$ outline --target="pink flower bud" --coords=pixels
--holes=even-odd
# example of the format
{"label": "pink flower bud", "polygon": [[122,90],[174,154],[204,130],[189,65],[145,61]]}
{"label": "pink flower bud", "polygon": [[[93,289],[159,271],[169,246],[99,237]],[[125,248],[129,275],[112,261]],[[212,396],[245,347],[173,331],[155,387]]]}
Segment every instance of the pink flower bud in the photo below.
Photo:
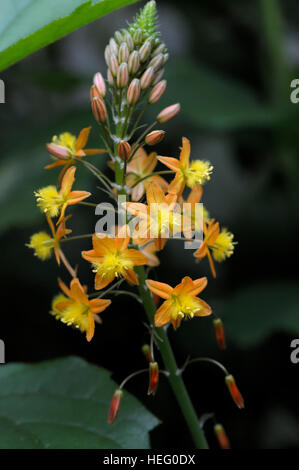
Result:
{"label": "pink flower bud", "polygon": [[113,423],[116,419],[119,411],[121,402],[123,395],[123,394],[122,390],[118,389],[114,392],[114,393],[110,406],[108,416],[108,424],[109,424]]}
{"label": "pink flower bud", "polygon": [[162,54],[160,54],[156,56],[150,61],[149,66],[152,67],[157,71],[164,65],[164,55]]}
{"label": "pink flower bud", "polygon": [[120,44],[124,41],[124,37],[123,36],[120,32],[121,31],[116,31],[114,35],[115,39],[118,44]]}
{"label": "pink flower bud", "polygon": [[164,53],[163,60],[163,65],[164,65],[168,62],[169,58],[169,54],[167,52],[165,55]]}
{"label": "pink flower bud", "polygon": [[137,72],[140,66],[140,62],[139,55],[138,51],[134,51],[130,54],[128,62],[129,73],[133,75],[135,75]]}
{"label": "pink flower bud", "polygon": [[107,70],[107,80],[110,86],[113,86],[114,84],[114,79],[109,68]]}
{"label": "pink flower bud", "polygon": [[96,121],[102,123],[106,120],[107,114],[106,106],[105,105],[104,101],[100,98],[95,97],[91,102],[91,105],[93,114]]}
{"label": "pink flower bud", "polygon": [[129,50],[128,46],[126,42],[122,42],[119,49],[118,57],[119,63],[126,62],[128,62],[129,56]]}
{"label": "pink flower bud", "polygon": [[119,48],[114,38],[111,38],[109,42],[110,49],[111,53],[116,54],[114,55],[118,55],[118,52]]}
{"label": "pink flower bud", "polygon": [[148,39],[141,47],[139,51],[140,59],[142,63],[146,61],[148,58],[151,52],[152,46],[151,48],[151,43]]}
{"label": "pink flower bud", "polygon": [[145,137],[145,141],[147,145],[152,146],[157,144],[161,142],[163,139],[165,135],[165,131],[161,130],[155,130],[151,132]]}
{"label": "pink flower bud", "polygon": [[128,88],[127,95],[127,102],[132,105],[132,104],[136,104],[139,99],[141,90],[140,84],[140,80],[135,78],[135,79],[132,80]]}
{"label": "pink flower bud", "polygon": [[106,64],[107,64],[108,67],[109,65],[109,64],[111,53],[109,45],[107,45],[105,49],[104,55]]}
{"label": "pink flower bud", "polygon": [[119,66],[117,56],[115,54],[111,54],[110,56],[109,63],[109,68],[113,77],[116,77],[118,72]]}
{"label": "pink flower bud", "polygon": [[105,81],[101,73],[99,72],[94,75],[93,82],[99,93],[102,97],[105,97],[106,95],[106,86]]}
{"label": "pink flower bud", "polygon": [[179,103],[177,103],[167,107],[160,112],[156,119],[160,123],[165,123],[167,122],[176,116],[180,111],[181,107]]}
{"label": "pink flower bud", "polygon": [[131,34],[127,33],[125,36],[125,40],[128,46],[130,52],[133,51],[134,47],[134,42],[132,37]]}
{"label": "pink flower bud", "polygon": [[165,70],[163,69],[165,68],[161,69],[157,72],[156,73],[154,78],[153,85],[155,85],[160,81],[161,81],[164,75]]}
{"label": "pink flower bud", "polygon": [[148,88],[152,83],[154,76],[155,71],[153,67],[148,67],[150,68],[147,68],[141,77],[140,81],[141,89],[144,90]]}
{"label": "pink flower bud", "polygon": [[165,91],[166,90],[167,82],[166,80],[161,80],[163,81],[158,82],[153,88],[150,93],[148,100],[149,103],[152,104],[156,103],[161,98]]}
{"label": "pink flower bud", "polygon": [[63,160],[67,160],[69,157],[69,153],[66,147],[61,146],[56,144],[51,143],[46,145],[47,151],[53,156],[59,159]]}
{"label": "pink flower bud", "polygon": [[152,55],[154,57],[160,54],[160,53],[164,53],[168,50],[167,49],[164,43],[163,43],[159,45],[154,51]]}
{"label": "pink flower bud", "polygon": [[139,29],[134,32],[133,38],[134,44],[138,46],[141,43],[142,39],[142,31]]}
{"label": "pink flower bud", "polygon": [[120,141],[118,145],[118,153],[122,160],[126,161],[130,157],[131,149],[131,145],[126,141]]}
{"label": "pink flower bud", "polygon": [[127,86],[129,78],[128,66],[126,62],[122,62],[118,70],[117,77],[117,85],[119,88],[123,88]]}

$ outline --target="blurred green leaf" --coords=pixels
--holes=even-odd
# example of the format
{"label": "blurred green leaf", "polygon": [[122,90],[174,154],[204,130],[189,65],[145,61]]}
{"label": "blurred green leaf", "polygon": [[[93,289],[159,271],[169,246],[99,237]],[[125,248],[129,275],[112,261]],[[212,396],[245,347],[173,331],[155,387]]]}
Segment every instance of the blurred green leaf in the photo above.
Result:
{"label": "blurred green leaf", "polygon": [[270,282],[272,283],[257,284],[250,286],[239,291],[229,300],[224,303],[222,310],[222,316],[224,320],[228,338],[232,340],[236,345],[243,348],[252,347],[263,341],[274,332],[283,331],[299,335],[299,317],[298,313],[299,301],[299,291],[297,283],[277,282]]}
{"label": "blurred green leaf", "polygon": [[166,68],[167,73],[168,87],[167,91],[159,103],[161,108],[175,102],[180,102],[182,106],[180,117],[196,126],[205,128],[229,130],[243,128],[248,126],[259,127],[272,126],[279,122],[284,116],[284,110],[280,113],[265,105],[260,102],[254,92],[243,84],[203,65],[198,65],[189,60],[175,59]]}
{"label": "blurred green leaf", "polygon": [[0,70],[4,69],[21,59],[55,41],[75,30],[121,7],[135,2],[135,0],[32,0],[2,0],[0,4]]}
{"label": "blurred green leaf", "polygon": [[149,448],[149,439],[148,432],[158,424],[158,420],[141,405],[136,398],[126,392],[122,402],[118,420],[112,425],[107,425],[107,415],[111,399],[117,386],[110,378],[110,372],[90,364],[77,357],[71,357],[30,365],[20,364],[11,364],[0,367],[0,448],[4,449],[33,448],[54,448],[83,449]]}

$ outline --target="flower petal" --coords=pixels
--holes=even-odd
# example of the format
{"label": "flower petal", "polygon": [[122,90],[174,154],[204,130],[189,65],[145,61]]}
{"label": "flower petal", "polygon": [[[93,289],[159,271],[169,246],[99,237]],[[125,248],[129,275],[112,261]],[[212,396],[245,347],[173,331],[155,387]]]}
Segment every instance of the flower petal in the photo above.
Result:
{"label": "flower petal", "polygon": [[148,259],[147,258],[143,253],[135,249],[127,249],[124,254],[124,256],[133,262],[134,266],[138,266],[147,264],[148,263]]}
{"label": "flower petal", "polygon": [[159,308],[156,312],[155,317],[155,326],[157,327],[161,327],[170,322],[171,318],[171,304],[169,301],[165,301]]}
{"label": "flower petal", "polygon": [[146,282],[147,287],[155,294],[164,299],[169,299],[170,295],[173,291],[173,288],[169,285],[165,283],[160,282],[148,279]]}
{"label": "flower petal", "polygon": [[172,170],[174,171],[178,171],[181,167],[181,163],[178,159],[171,157],[158,156],[157,159],[162,163]]}
{"label": "flower petal", "polygon": [[190,150],[191,152],[190,145],[190,140],[184,137],[182,139],[182,147],[180,155],[180,160],[184,166],[189,166]]}
{"label": "flower petal", "polygon": [[83,128],[80,132],[78,137],[76,141],[76,152],[79,150],[83,149],[86,145],[88,140],[91,129],[91,126],[90,126],[86,128]]}

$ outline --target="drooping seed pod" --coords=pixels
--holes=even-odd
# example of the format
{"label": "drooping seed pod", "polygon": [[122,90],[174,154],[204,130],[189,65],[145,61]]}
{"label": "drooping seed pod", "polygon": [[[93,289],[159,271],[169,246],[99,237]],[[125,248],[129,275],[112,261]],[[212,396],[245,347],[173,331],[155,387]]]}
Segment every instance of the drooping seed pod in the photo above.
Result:
{"label": "drooping seed pod", "polygon": [[118,154],[121,158],[122,160],[126,161],[129,159],[131,152],[131,145],[126,141],[120,141],[118,145]]}
{"label": "drooping seed pod", "polygon": [[225,431],[223,427],[220,423],[218,423],[214,425],[214,432],[218,441],[219,445],[221,449],[226,450],[231,448],[229,440]]}
{"label": "drooping seed pod", "polygon": [[144,43],[141,47],[139,51],[140,59],[142,63],[146,61],[150,55],[152,49],[151,42],[148,40],[144,42]]}
{"label": "drooping seed pod", "polygon": [[164,64],[164,56],[163,54],[159,54],[153,58],[152,59],[149,64],[150,67],[153,67],[157,72]]}
{"label": "drooping seed pod", "polygon": [[128,60],[128,64],[129,72],[131,75],[135,75],[137,72],[140,66],[140,62],[139,55],[138,51],[133,51],[130,55]]}
{"label": "drooping seed pod", "polygon": [[131,105],[136,104],[139,99],[141,91],[140,82],[140,80],[135,78],[135,79],[132,80],[128,88],[127,95],[127,103]]}
{"label": "drooping seed pod", "polygon": [[133,51],[134,47],[134,42],[132,37],[130,33],[128,33],[126,34],[124,39],[128,46],[130,52]]}
{"label": "drooping seed pod", "polygon": [[147,68],[141,77],[140,82],[141,89],[144,90],[148,88],[152,83],[154,76],[155,71],[153,67],[148,67],[150,68]]}
{"label": "drooping seed pod", "polygon": [[107,114],[107,112],[106,107],[104,101],[100,98],[96,97],[92,99],[91,104],[93,114],[96,121],[102,123],[106,120]]}
{"label": "drooping seed pod", "polygon": [[118,389],[114,392],[110,406],[108,414],[108,424],[109,424],[113,423],[116,419],[119,412],[121,402],[123,395],[123,394],[122,390]]}
{"label": "drooping seed pod", "polygon": [[120,45],[124,40],[124,38],[120,31],[116,31],[114,35],[116,42]]}
{"label": "drooping seed pod", "polygon": [[156,145],[162,141],[165,135],[165,131],[161,130],[155,130],[151,132],[145,137],[145,141],[147,145],[152,146]]}
{"label": "drooping seed pod", "polygon": [[133,35],[133,39],[135,46],[137,46],[141,44],[143,35],[141,30],[139,29],[135,31]]}
{"label": "drooping seed pod", "polygon": [[156,73],[153,81],[153,85],[155,85],[160,81],[161,81],[164,75],[165,70],[163,69],[165,68],[161,69],[157,72]]}
{"label": "drooping seed pod", "polygon": [[69,153],[65,147],[52,143],[46,145],[47,151],[53,156],[59,159],[63,160],[67,160],[69,157]]}
{"label": "drooping seed pod", "polygon": [[225,377],[225,381],[230,393],[232,398],[237,406],[237,407],[241,409],[244,408],[244,401],[242,396],[235,382],[235,381],[234,377],[230,374]]}
{"label": "drooping seed pod", "polygon": [[148,102],[151,104],[153,104],[159,101],[159,100],[163,95],[165,91],[167,86],[167,82],[166,80],[162,80],[155,85],[151,91],[149,96],[148,98]]}
{"label": "drooping seed pod", "polygon": [[102,97],[105,97],[106,95],[106,86],[105,81],[101,73],[99,72],[98,72],[94,75],[93,80],[93,82],[95,86],[99,92]]}
{"label": "drooping seed pod", "polygon": [[114,79],[109,68],[107,70],[107,80],[110,86],[113,86],[114,84]]}
{"label": "drooping seed pod", "polygon": [[119,48],[118,59],[120,64],[124,62],[128,62],[129,56],[129,50],[128,46],[126,42],[122,42]]}
{"label": "drooping seed pod", "polygon": [[129,79],[128,64],[125,62],[123,62],[119,67],[117,75],[117,87],[122,88],[126,87],[128,83]]}
{"label": "drooping seed pod", "polygon": [[224,349],[226,348],[226,344],[225,333],[223,323],[221,319],[219,318],[217,318],[213,320],[214,330],[215,330],[216,338],[219,348],[223,350]]}
{"label": "drooping seed pod", "polygon": [[181,107],[179,103],[177,103],[167,107],[160,112],[156,119],[160,123],[165,123],[167,122],[176,116],[180,111]]}
{"label": "drooping seed pod", "polygon": [[151,362],[149,365],[149,380],[148,395],[153,394],[151,395],[155,395],[156,392],[158,387],[159,379],[159,370],[158,363],[156,362]]}
{"label": "drooping seed pod", "polygon": [[110,49],[111,53],[115,53],[113,54],[118,55],[118,53],[119,47],[114,38],[111,38],[109,42]]}
{"label": "drooping seed pod", "polygon": [[109,65],[108,65],[110,70],[113,77],[116,77],[118,72],[119,66],[118,60],[116,55],[111,53],[109,61]]}
{"label": "drooping seed pod", "polygon": [[144,344],[142,347],[142,352],[144,355],[147,361],[150,363],[152,362],[151,349],[149,345],[148,344]]}

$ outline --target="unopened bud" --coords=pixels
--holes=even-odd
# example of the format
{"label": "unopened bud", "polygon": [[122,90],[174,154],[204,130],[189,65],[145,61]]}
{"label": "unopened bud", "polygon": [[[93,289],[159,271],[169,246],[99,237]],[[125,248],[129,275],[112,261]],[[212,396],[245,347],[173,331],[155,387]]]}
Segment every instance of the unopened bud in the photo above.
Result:
{"label": "unopened bud", "polygon": [[226,348],[226,344],[225,333],[223,323],[221,319],[219,318],[217,318],[213,320],[214,330],[215,330],[216,338],[218,345],[220,349],[224,349]]}
{"label": "unopened bud", "polygon": [[143,35],[141,30],[139,29],[135,31],[133,37],[134,44],[137,46],[142,42],[142,39]]}
{"label": "unopened bud", "polygon": [[108,416],[108,424],[109,424],[113,423],[116,419],[119,411],[121,402],[123,395],[123,394],[122,390],[118,389],[114,392],[114,393],[110,406]]}
{"label": "unopened bud", "polygon": [[107,70],[107,80],[110,86],[113,86],[114,84],[114,79],[109,68]]}
{"label": "unopened bud", "polygon": [[117,57],[115,54],[111,54],[110,56],[109,63],[109,68],[113,77],[115,77],[117,76],[118,68],[119,70],[119,65]]}
{"label": "unopened bud", "polygon": [[130,52],[133,51],[134,47],[134,42],[132,37],[131,34],[127,33],[125,36],[124,40],[125,40],[128,46]]}
{"label": "unopened bud", "polygon": [[105,97],[106,95],[106,86],[105,81],[101,73],[99,72],[94,75],[93,82],[99,93],[102,97]]}
{"label": "unopened bud", "polygon": [[165,68],[161,69],[157,72],[156,73],[154,78],[153,85],[155,85],[160,81],[161,81],[164,75],[165,70],[163,69]]}
{"label": "unopened bud", "polygon": [[141,90],[140,84],[140,80],[135,78],[135,79],[132,80],[128,88],[127,93],[127,102],[132,105],[132,104],[136,104],[139,99]]}
{"label": "unopened bud", "polygon": [[69,154],[68,150],[64,147],[56,144],[51,143],[46,145],[47,151],[53,156],[57,158],[62,160],[66,160],[69,158]]}
{"label": "unopened bud", "polygon": [[140,66],[140,62],[139,55],[138,51],[133,51],[130,55],[128,61],[129,74],[135,75],[137,72]]}
{"label": "unopened bud", "polygon": [[123,88],[127,86],[129,78],[128,66],[126,62],[123,62],[120,66],[118,70],[117,77],[117,85],[119,88]]}
{"label": "unopened bud", "polygon": [[233,376],[232,375],[228,375],[225,377],[225,381],[230,393],[232,398],[237,406],[241,409],[244,408],[244,401],[242,396],[235,382],[235,380]]}
{"label": "unopened bud", "polygon": [[128,46],[126,42],[122,42],[120,46],[118,55],[119,63],[126,62],[128,62],[129,56],[129,50]]}
{"label": "unopened bud", "polygon": [[118,145],[118,154],[125,162],[130,157],[131,149],[131,145],[126,141],[120,141]]}
{"label": "unopened bud", "polygon": [[154,51],[152,55],[154,57],[160,54],[161,53],[166,53],[167,49],[164,43],[163,43],[159,45]]}
{"label": "unopened bud", "polygon": [[151,43],[148,39],[141,47],[139,51],[140,58],[141,62],[145,62],[148,58],[151,52],[152,46],[151,48]]}
{"label": "unopened bud", "polygon": [[163,65],[164,65],[168,62],[169,58],[169,53],[165,53],[163,56]]}
{"label": "unopened bud", "polygon": [[120,31],[116,31],[114,35],[115,39],[118,44],[121,44],[124,40],[123,36]]}
{"label": "unopened bud", "polygon": [[156,118],[159,123],[165,123],[167,122],[176,116],[180,111],[181,107],[179,103],[178,103],[167,107],[168,108],[163,109]]}
{"label": "unopened bud", "polygon": [[219,445],[221,449],[230,449],[230,443],[226,433],[222,425],[218,423],[214,425],[214,432],[218,441]]}
{"label": "unopened bud", "polygon": [[161,98],[165,91],[167,86],[167,81],[165,80],[161,80],[163,81],[158,82],[153,88],[150,93],[148,100],[149,103],[152,104],[156,103]]}
{"label": "unopened bud", "polygon": [[158,363],[156,362],[150,362],[149,367],[149,380],[148,395],[153,394],[154,396],[157,390],[159,381],[159,370]]}
{"label": "unopened bud", "polygon": [[162,54],[160,54],[156,56],[150,61],[149,66],[152,67],[157,71],[164,65],[164,55]]}
{"label": "unopened bud", "polygon": [[105,49],[104,55],[106,64],[107,64],[108,67],[109,65],[109,64],[111,53],[110,47],[108,44]]}
{"label": "unopened bud", "polygon": [[107,114],[106,106],[105,105],[104,101],[100,98],[93,98],[91,102],[92,111],[95,119],[96,119],[97,122],[101,122],[102,123],[106,120]]}
{"label": "unopened bud", "polygon": [[147,68],[141,77],[140,81],[141,89],[144,90],[148,88],[152,83],[154,76],[155,71],[153,67],[148,67],[150,68]]}
{"label": "unopened bud", "polygon": [[162,141],[165,135],[165,131],[161,130],[155,130],[151,132],[145,137],[145,141],[147,145],[152,146],[156,145]]}
{"label": "unopened bud", "polygon": [[151,349],[149,345],[148,344],[144,344],[142,347],[142,352],[144,355],[147,361],[150,363],[152,362]]}
{"label": "unopened bud", "polygon": [[112,54],[113,52],[116,56],[118,53],[119,48],[114,38],[111,38],[109,42],[110,50]]}

